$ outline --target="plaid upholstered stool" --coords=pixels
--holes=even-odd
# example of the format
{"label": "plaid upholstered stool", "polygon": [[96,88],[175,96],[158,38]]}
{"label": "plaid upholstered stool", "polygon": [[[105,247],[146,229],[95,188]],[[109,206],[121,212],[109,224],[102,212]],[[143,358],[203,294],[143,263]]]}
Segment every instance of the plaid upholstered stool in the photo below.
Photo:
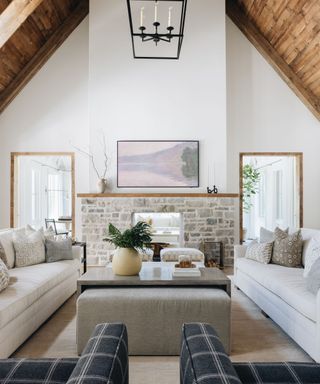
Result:
{"label": "plaid upholstered stool", "polygon": [[184,324],[182,331],[182,341],[180,361],[180,384],[193,384],[197,383],[206,384],[289,384],[293,383],[306,384],[320,384],[320,364],[312,363],[232,363],[225,351],[221,342],[216,332],[210,325],[201,323],[191,323],[189,324]]}
{"label": "plaid upholstered stool", "polygon": [[99,384],[103,383],[122,384],[128,384],[128,344],[126,327],[122,324],[101,324],[97,325],[88,342],[80,358],[44,359],[8,359],[0,360],[0,383],[13,384],[66,384]]}

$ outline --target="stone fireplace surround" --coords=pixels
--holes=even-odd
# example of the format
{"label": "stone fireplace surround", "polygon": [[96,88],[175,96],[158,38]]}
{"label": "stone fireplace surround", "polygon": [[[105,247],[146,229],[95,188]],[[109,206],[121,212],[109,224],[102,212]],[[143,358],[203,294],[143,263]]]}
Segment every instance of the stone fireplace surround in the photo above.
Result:
{"label": "stone fireplace surround", "polygon": [[82,240],[87,242],[87,257],[108,257],[114,250],[112,245],[103,241],[110,221],[121,230],[128,228],[132,223],[132,214],[139,212],[180,212],[183,217],[183,227],[184,247],[199,248],[203,241],[223,241],[225,248],[225,265],[233,265],[233,246],[235,242],[237,225],[239,194],[128,194],[113,193],[109,194],[77,194],[81,201],[81,216]]}

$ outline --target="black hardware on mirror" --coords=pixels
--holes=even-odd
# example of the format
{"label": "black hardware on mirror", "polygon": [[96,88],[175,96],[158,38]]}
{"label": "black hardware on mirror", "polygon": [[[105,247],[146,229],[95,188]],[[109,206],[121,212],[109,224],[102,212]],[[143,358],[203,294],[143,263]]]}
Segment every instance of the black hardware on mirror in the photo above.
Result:
{"label": "black hardware on mirror", "polygon": [[[179,59],[183,38],[187,0],[127,0],[128,11],[134,58],[141,59]],[[177,38],[177,48],[176,53],[172,56],[149,55],[151,56],[137,54],[136,46],[138,43],[137,38],[143,43],[153,41],[157,47],[160,42],[170,43]],[[150,14],[149,17],[149,21],[146,14],[146,8],[150,11],[150,2],[154,2],[154,16],[152,25],[154,30],[148,30],[146,22],[148,21],[150,26]],[[163,13],[168,14],[168,21],[167,26],[161,33],[160,28],[166,22],[160,22],[160,6]],[[132,14],[139,16],[140,25],[138,28],[134,28],[134,21],[132,17]],[[178,25],[174,28],[172,19],[179,20]],[[177,3],[177,7],[170,6],[174,3]],[[167,9],[165,3],[170,3],[170,5]],[[146,6],[141,6],[144,2]],[[176,14],[179,10],[178,18]],[[178,32],[173,33],[174,30]],[[138,2],[140,8],[138,8]]]}

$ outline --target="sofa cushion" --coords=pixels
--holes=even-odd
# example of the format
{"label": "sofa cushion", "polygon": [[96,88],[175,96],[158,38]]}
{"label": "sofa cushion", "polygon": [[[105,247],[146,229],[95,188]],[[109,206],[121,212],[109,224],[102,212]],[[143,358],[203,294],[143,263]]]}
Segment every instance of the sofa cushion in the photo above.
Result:
{"label": "sofa cushion", "polygon": [[77,363],[78,359],[76,358],[50,359],[46,358],[36,359],[17,359],[14,358],[10,359],[6,359],[0,360],[0,383],[15,384],[27,383],[48,384],[65,384],[69,378]]}
{"label": "sofa cushion", "polygon": [[286,384],[295,383],[305,384],[318,383],[320,375],[320,364],[302,362],[294,363],[288,362],[270,363],[264,362],[266,363],[232,363],[242,383],[251,384],[268,384],[281,383]]}
{"label": "sofa cushion", "polygon": [[62,260],[71,260],[73,259],[72,248],[72,238],[67,238],[69,239],[65,239],[58,241],[51,240],[47,239],[45,240],[46,254],[46,261],[47,263],[56,262]]}
{"label": "sofa cushion", "polygon": [[304,273],[304,277],[307,277],[310,271],[312,266],[319,257],[320,259],[320,242],[312,237],[309,244],[308,245],[308,249],[305,256]]}
{"label": "sofa cushion", "polygon": [[301,232],[303,239],[303,243],[302,260],[302,264],[305,265],[305,261],[308,256],[309,248],[310,247],[312,238],[316,240],[320,243],[320,230],[304,228],[303,229],[302,227]]}
{"label": "sofa cushion", "polygon": [[[275,239],[275,232],[273,231],[271,231],[263,227],[260,227],[260,233],[259,242],[262,243],[270,243],[274,241]],[[289,228],[283,231],[287,233],[289,232]]]}
{"label": "sofa cushion", "polygon": [[7,287],[9,283],[10,276],[9,275],[8,269],[4,262],[0,259],[0,292],[7,288]]}
{"label": "sofa cushion", "polygon": [[14,267],[15,259],[15,253],[12,240],[12,230],[8,230],[6,231],[1,231],[0,234],[0,242],[4,252],[5,256],[5,260],[4,260],[8,268],[10,269]]}
{"label": "sofa cushion", "polygon": [[245,257],[249,259],[251,259],[264,264],[268,264],[271,260],[272,254],[273,243],[257,243],[255,242],[248,245],[246,252]]}
{"label": "sofa cushion", "polygon": [[313,321],[316,321],[316,296],[307,290],[305,279],[303,277],[303,269],[297,268],[290,268],[272,264],[262,264],[245,258],[241,258],[236,260],[236,267],[249,276],[258,283],[271,292],[279,297],[296,310],[306,317]]}
{"label": "sofa cushion", "polygon": [[0,328],[16,317],[44,294],[59,284],[78,270],[79,264],[79,260],[68,260],[47,264],[46,263],[20,268],[9,269],[10,279],[9,285],[5,291],[1,292],[0,309]]}
{"label": "sofa cushion", "polygon": [[23,267],[37,264],[45,262],[45,249],[44,245],[43,234],[39,231],[30,231],[18,232],[14,231],[12,236],[15,253],[15,267]]}
{"label": "sofa cushion", "polygon": [[292,234],[287,233],[276,227],[275,232],[275,239],[273,248],[272,263],[288,267],[298,267],[302,265],[302,251],[303,241],[300,230]]}
{"label": "sofa cushion", "polygon": [[307,288],[309,291],[315,295],[317,295],[318,292],[320,288],[320,258],[318,258],[312,266],[309,273],[306,278],[306,282]]}

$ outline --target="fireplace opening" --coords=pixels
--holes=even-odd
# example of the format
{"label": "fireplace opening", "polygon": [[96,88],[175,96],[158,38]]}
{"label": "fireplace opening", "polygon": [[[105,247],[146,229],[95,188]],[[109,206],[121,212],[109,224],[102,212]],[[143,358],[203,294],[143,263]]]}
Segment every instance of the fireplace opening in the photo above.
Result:
{"label": "fireplace opening", "polygon": [[180,213],[171,212],[173,213],[151,212],[145,212],[141,213],[132,213],[132,224],[135,225],[138,221],[143,221],[147,223],[151,226],[152,230],[152,242],[164,243],[168,243],[172,246],[181,247],[183,246],[183,215]]}

